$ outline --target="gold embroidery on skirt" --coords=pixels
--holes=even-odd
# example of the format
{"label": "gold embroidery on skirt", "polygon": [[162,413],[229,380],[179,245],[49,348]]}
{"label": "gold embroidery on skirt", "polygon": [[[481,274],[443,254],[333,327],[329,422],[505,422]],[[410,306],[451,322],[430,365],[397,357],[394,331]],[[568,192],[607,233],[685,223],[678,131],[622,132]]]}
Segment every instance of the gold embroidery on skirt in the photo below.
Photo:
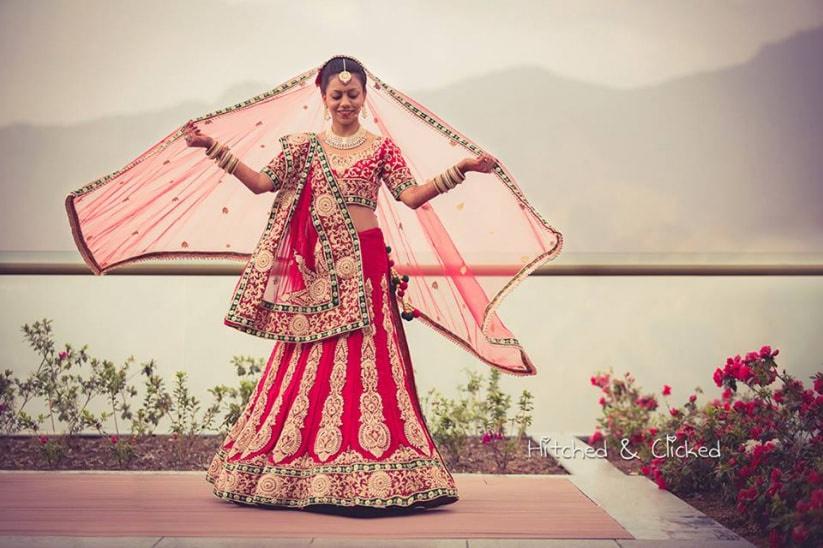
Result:
{"label": "gold embroidery on skirt", "polygon": [[[265,422],[257,432],[253,440],[244,450],[240,458],[244,458],[249,454],[260,450],[269,440],[272,433],[272,425],[276,418],[283,401],[284,393],[287,389],[290,383],[302,349],[302,343],[294,343],[294,349],[278,394],[273,406],[266,418]],[[261,406],[261,414],[263,407]]]}
{"label": "gold embroidery on skirt", "polygon": [[283,490],[283,484],[278,475],[270,473],[262,476],[259,480],[256,487],[256,494],[274,498]]}
{"label": "gold embroidery on skirt", "polygon": [[392,369],[392,375],[396,385],[396,397],[404,425],[404,432],[409,442],[428,456],[431,454],[429,444],[418,418],[413,409],[408,391],[405,384],[405,374],[398,353],[397,346],[394,336],[394,328],[389,307],[389,300],[392,296],[388,291],[387,281],[385,275],[381,281],[381,293],[383,301],[383,325],[387,335],[387,341]]}
{"label": "gold embroidery on skirt", "polygon": [[273,466],[268,463],[226,462],[226,452],[221,449],[214,457],[206,479],[214,484],[216,495],[224,499],[267,505],[302,507],[308,504],[324,503],[381,507],[389,505],[410,505],[416,501],[430,500],[442,496],[457,497],[458,493],[451,477],[438,456],[424,457],[415,449],[403,444],[379,463],[351,448],[337,454],[326,463],[319,463],[307,452],[288,464]]}
{"label": "gold embroidery on skirt", "polygon": [[299,386],[299,392],[295,399],[289,412],[288,417],[279,437],[274,450],[273,459],[278,461],[295,453],[299,447],[302,440],[300,431],[303,426],[309,407],[309,401],[307,393],[314,384],[318,365],[321,356],[322,342],[317,342],[312,346]]}
{"label": "gold embroidery on skirt", "polygon": [[[377,373],[374,336],[364,330],[361,357],[361,376],[363,388],[363,392],[360,397],[360,425],[358,439],[361,446],[379,458],[388,449],[390,441],[390,432],[384,423],[382,399],[377,391],[378,371]],[[372,287],[371,278],[366,279],[366,293],[369,301],[368,308],[372,310]]]}
{"label": "gold embroidery on skirt", "polygon": [[324,474],[317,474],[310,480],[310,489],[311,495],[318,497],[325,496],[330,491],[331,485],[331,481],[328,475]]}
{"label": "gold embroidery on skirt", "polygon": [[319,431],[315,439],[314,451],[321,461],[325,461],[340,449],[342,442],[342,416],[344,403],[342,395],[342,391],[346,378],[346,367],[348,351],[348,333],[339,336],[335,347],[333,367],[330,378],[330,388],[329,393],[324,403]]}
{"label": "gold embroidery on skirt", "polygon": [[391,480],[389,476],[385,471],[377,470],[371,474],[368,480],[368,488],[371,495],[382,499],[387,497],[391,491]]}
{"label": "gold embroidery on skirt", "polygon": [[259,424],[267,399],[268,394],[279,370],[280,362],[284,352],[285,344],[281,342],[277,342],[268,376],[263,380],[263,384],[258,398],[255,402],[254,394],[251,395],[246,409],[244,414],[235,424],[229,434],[228,438],[235,441],[232,451],[232,455],[247,445],[255,433],[257,424]]}

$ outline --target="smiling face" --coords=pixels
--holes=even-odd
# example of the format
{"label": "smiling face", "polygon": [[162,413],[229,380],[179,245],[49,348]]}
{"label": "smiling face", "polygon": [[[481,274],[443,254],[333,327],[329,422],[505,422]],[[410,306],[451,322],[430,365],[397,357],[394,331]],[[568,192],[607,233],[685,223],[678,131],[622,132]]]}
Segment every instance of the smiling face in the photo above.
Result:
{"label": "smiling face", "polygon": [[365,89],[358,75],[352,75],[351,79],[345,84],[335,74],[330,79],[324,95],[323,99],[332,117],[333,127],[345,127],[357,122],[360,111],[365,101]]}

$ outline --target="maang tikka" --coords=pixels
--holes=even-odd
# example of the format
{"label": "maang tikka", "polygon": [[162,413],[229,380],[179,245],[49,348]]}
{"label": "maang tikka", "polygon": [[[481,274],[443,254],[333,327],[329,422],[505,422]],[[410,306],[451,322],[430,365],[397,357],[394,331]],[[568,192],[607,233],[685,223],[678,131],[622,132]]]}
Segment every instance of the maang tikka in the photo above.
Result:
{"label": "maang tikka", "polygon": [[338,78],[343,84],[347,84],[351,80],[352,76],[350,72],[346,68],[346,60],[347,59],[343,58],[343,70],[338,74]]}

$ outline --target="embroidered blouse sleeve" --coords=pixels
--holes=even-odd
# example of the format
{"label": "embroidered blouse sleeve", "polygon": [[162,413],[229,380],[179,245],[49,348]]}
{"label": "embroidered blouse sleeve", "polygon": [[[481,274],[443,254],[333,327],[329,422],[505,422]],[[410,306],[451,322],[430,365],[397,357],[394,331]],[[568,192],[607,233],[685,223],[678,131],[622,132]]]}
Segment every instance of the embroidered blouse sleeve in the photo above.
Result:
{"label": "embroidered blouse sleeve", "polygon": [[380,173],[380,177],[397,201],[400,201],[400,194],[409,187],[418,186],[418,184],[407,165],[401,151],[391,138],[387,138],[384,145]]}
{"label": "embroidered blouse sleeve", "polygon": [[285,139],[280,139],[284,149],[265,166],[260,171],[268,176],[271,182],[271,193],[279,190],[287,179],[290,169],[290,160]]}

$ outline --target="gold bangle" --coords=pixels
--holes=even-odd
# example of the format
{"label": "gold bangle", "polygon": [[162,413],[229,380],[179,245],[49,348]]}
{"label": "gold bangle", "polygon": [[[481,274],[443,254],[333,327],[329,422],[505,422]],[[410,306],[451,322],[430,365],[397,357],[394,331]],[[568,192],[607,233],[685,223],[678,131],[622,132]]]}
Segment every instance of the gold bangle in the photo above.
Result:
{"label": "gold bangle", "polygon": [[432,179],[432,181],[438,193],[439,194],[443,194],[445,191],[441,186],[439,179],[439,174]]}
{"label": "gold bangle", "polygon": [[449,190],[453,189],[455,185],[455,183],[449,170],[448,169],[442,173],[441,176],[443,181]]}
{"label": "gold bangle", "polygon": [[226,145],[225,145],[221,143],[215,150],[210,157],[214,160],[218,161],[222,154],[226,149]]}
{"label": "gold bangle", "polygon": [[453,166],[451,166],[452,173],[453,173],[456,179],[456,184],[459,184],[465,180],[465,174],[463,174],[461,170],[455,165]]}
{"label": "gold bangle", "polygon": [[235,156],[230,164],[227,169],[228,174],[232,174],[233,176],[233,173],[239,163],[239,158]]}
{"label": "gold bangle", "polygon": [[213,139],[213,143],[212,144],[206,151],[206,155],[209,156],[214,150],[218,145],[220,143],[215,139]]}
{"label": "gold bangle", "polygon": [[452,167],[448,167],[446,171],[447,177],[449,178],[451,185],[453,189],[460,181],[455,174]]}
{"label": "gold bangle", "polygon": [[228,153],[230,148],[226,145],[222,145],[218,151],[215,157],[215,161],[219,164],[225,157]]}
{"label": "gold bangle", "polygon": [[231,152],[227,152],[218,165],[219,165],[220,168],[225,170],[229,163],[233,160],[234,156]]}

